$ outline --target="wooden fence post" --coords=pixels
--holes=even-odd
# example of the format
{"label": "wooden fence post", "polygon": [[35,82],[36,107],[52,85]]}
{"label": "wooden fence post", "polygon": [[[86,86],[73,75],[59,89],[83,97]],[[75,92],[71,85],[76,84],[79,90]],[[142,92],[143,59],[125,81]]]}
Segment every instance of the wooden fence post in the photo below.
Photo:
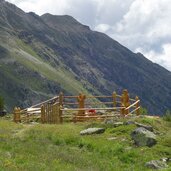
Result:
{"label": "wooden fence post", "polygon": [[125,107],[122,103],[121,106],[122,107],[120,111],[121,116],[124,116],[125,114]]}
{"label": "wooden fence post", "polygon": [[[113,101],[113,107],[115,108],[116,106],[116,99],[117,95],[115,91],[114,91],[112,95]],[[113,110],[115,111],[116,109]]]}
{"label": "wooden fence post", "polygon": [[59,113],[60,123],[64,122],[63,121],[62,114],[62,110],[61,109],[63,108],[63,104],[64,96],[62,92],[60,92],[59,97],[59,107],[58,111]]}
{"label": "wooden fence post", "polygon": [[45,106],[43,104],[41,107],[41,123],[45,123]]}
{"label": "wooden fence post", "polygon": [[[140,104],[139,101],[136,105],[136,110],[137,108],[136,113],[136,115],[140,115],[140,110],[139,106],[140,108]],[[135,100],[138,101],[139,99],[138,95],[137,97],[136,95]]]}
{"label": "wooden fence post", "polygon": [[59,105],[62,106],[63,106],[64,94],[61,92],[60,91],[59,98]]}
{"label": "wooden fence post", "polygon": [[21,122],[21,109],[18,107],[19,108],[15,107],[14,110],[14,122],[19,123],[17,122]]}

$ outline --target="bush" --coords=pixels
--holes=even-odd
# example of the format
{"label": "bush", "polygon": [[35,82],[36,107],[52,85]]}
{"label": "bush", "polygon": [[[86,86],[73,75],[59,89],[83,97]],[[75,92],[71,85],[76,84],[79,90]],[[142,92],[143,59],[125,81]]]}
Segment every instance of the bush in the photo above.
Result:
{"label": "bush", "polygon": [[171,111],[169,110],[168,109],[163,117],[163,120],[171,122]]}
{"label": "bush", "polygon": [[3,97],[0,96],[0,111],[3,111],[4,107],[4,101]]}
{"label": "bush", "polygon": [[140,109],[140,114],[143,115],[148,115],[148,110],[146,108],[142,107]]}

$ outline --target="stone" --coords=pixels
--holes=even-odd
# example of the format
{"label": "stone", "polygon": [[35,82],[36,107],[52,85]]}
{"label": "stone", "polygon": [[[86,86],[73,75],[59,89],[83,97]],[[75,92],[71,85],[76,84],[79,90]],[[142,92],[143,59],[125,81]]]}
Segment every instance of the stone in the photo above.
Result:
{"label": "stone", "polygon": [[142,127],[148,130],[153,132],[153,127],[149,125],[145,125],[137,122],[135,122],[135,125],[139,127]]}
{"label": "stone", "polygon": [[113,124],[115,121],[111,119],[106,119],[104,122],[104,124]]}
{"label": "stone", "polygon": [[105,132],[105,129],[103,128],[87,128],[89,129],[82,130],[80,133],[80,135],[87,135],[96,134],[100,134]]}
{"label": "stone", "polygon": [[8,113],[7,112],[6,110],[2,110],[1,112],[0,110],[0,116],[4,116]]}
{"label": "stone", "polygon": [[123,125],[131,125],[136,123],[133,121],[127,121],[123,123],[125,124]]}
{"label": "stone", "polygon": [[168,167],[168,164],[167,166],[166,162],[158,160],[153,160],[148,162],[144,165],[147,167],[153,169],[159,170],[160,169],[164,169]]}
{"label": "stone", "polygon": [[112,140],[116,140],[118,138],[116,137],[109,137],[111,138],[107,138],[107,140],[112,141]]}
{"label": "stone", "polygon": [[157,143],[156,136],[154,133],[142,127],[138,127],[140,128],[136,128],[131,134],[131,136],[135,143],[135,145],[140,146],[146,146],[150,147],[156,144]]}
{"label": "stone", "polygon": [[114,128],[115,127],[121,126],[125,123],[121,122],[116,122],[114,123],[113,124]]}
{"label": "stone", "polygon": [[96,112],[97,115],[102,115],[106,113],[105,110],[99,110],[97,111]]}

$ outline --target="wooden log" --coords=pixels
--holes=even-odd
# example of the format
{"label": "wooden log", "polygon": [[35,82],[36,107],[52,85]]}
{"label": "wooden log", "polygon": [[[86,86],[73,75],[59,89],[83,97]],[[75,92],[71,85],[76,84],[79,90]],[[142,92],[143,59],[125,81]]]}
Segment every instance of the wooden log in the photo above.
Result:
{"label": "wooden log", "polygon": [[[93,110],[109,110],[118,109],[119,110],[124,108],[125,110],[125,108],[123,105],[122,107],[118,107],[114,108],[115,107],[107,108],[91,108]],[[90,110],[90,108],[68,108],[70,109],[60,109],[63,111],[75,111],[84,110],[82,111],[86,110]]]}
{"label": "wooden log", "polygon": [[[55,100],[56,100],[60,97],[58,96],[56,96],[50,99],[37,104],[30,107],[29,108],[34,108],[42,105],[52,101]],[[28,108],[21,110],[22,111],[27,111]]]}
{"label": "wooden log", "polygon": [[79,96],[62,96],[65,98],[77,98]]}
{"label": "wooden log", "polygon": [[41,123],[45,123],[45,108],[43,104],[41,107]]}
{"label": "wooden log", "polygon": [[138,112],[136,111],[140,109],[140,105],[139,107],[135,109],[130,112],[129,112],[128,116],[129,115],[133,113],[136,112]]}
{"label": "wooden log", "polygon": [[135,101],[133,104],[132,104],[127,107],[126,109],[130,109],[132,107],[136,106],[138,102],[139,104],[140,100]]}
{"label": "wooden log", "polygon": [[112,96],[88,96],[85,98],[112,98]]}

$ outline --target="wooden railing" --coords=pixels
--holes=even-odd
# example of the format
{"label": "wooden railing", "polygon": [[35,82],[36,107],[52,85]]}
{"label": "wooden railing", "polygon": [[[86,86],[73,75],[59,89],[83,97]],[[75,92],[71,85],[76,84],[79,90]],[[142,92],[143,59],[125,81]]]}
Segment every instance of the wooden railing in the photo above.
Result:
{"label": "wooden railing", "polygon": [[138,115],[140,114],[139,108],[140,110],[140,101],[138,97],[134,99],[129,97],[129,94],[127,90],[123,90],[122,95],[118,95],[115,91],[109,96],[87,96],[81,93],[77,96],[66,96],[62,93],[55,97],[46,101],[40,103],[32,106],[23,110],[19,108],[14,108],[14,122],[21,122],[28,123],[32,121],[38,121],[38,120],[42,123],[61,123],[64,121],[75,121],[73,122],[82,121],[86,121],[92,119],[103,120],[106,118],[110,118],[118,116],[123,116],[121,117],[133,115],[135,114]]}

